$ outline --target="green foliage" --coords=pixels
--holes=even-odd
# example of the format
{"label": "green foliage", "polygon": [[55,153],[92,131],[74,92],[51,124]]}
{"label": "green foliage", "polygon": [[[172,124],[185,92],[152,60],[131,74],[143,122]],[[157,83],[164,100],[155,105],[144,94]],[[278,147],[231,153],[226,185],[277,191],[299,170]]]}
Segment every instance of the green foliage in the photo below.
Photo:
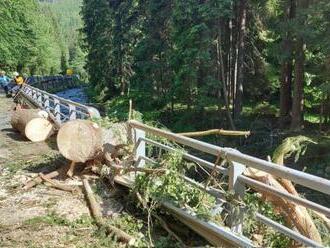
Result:
{"label": "green foliage", "polygon": [[69,221],[61,217],[54,213],[49,213],[48,215],[42,216],[38,216],[31,219],[26,220],[24,224],[27,225],[37,225],[44,224],[51,225],[64,226],[68,226],[72,228],[79,228],[91,226],[93,223],[93,219],[87,215],[82,216],[78,219],[72,222]]}
{"label": "green foliage", "polygon": [[34,73],[48,74],[52,71],[58,70],[59,64],[60,48],[56,40],[56,31],[52,24],[52,20],[48,18],[47,13],[43,12],[35,0],[20,1],[22,0],[12,1],[5,0],[0,2],[0,17],[2,21],[0,29],[0,59],[2,67],[12,70],[22,70]]}
{"label": "green foliage", "polygon": [[290,239],[282,234],[281,234],[269,227],[265,226],[256,220],[254,213],[258,212],[275,221],[281,224],[286,224],[282,216],[276,213],[271,205],[261,199],[255,194],[247,193],[244,200],[245,204],[249,207],[249,212],[244,216],[243,234],[250,238],[255,234],[262,235],[262,244],[258,244],[263,247],[272,247],[283,248],[288,247],[290,243]]}
{"label": "green foliage", "polygon": [[162,162],[156,165],[147,165],[151,168],[165,167],[167,171],[161,175],[149,175],[141,174],[136,177],[135,190],[138,192],[143,192],[144,197],[147,202],[151,200],[158,201],[168,201],[178,207],[188,208],[188,210],[197,213],[195,214],[201,218],[208,219],[210,218],[210,210],[215,204],[215,198],[200,190],[186,183],[179,174],[183,174],[186,166],[182,159],[182,155],[178,153],[171,153],[166,155]]}
{"label": "green foliage", "polygon": [[84,68],[85,64],[85,58],[86,54],[82,50],[82,41],[81,43],[82,38],[79,31],[82,27],[82,20],[79,14],[82,4],[82,0],[60,0],[53,2],[44,2],[40,3],[42,10],[47,13],[48,18],[51,20],[56,31],[56,35],[57,41],[61,49],[58,53],[60,57],[61,64],[60,71],[64,74],[67,68],[72,68],[75,73],[79,74],[83,80],[87,78],[86,72]]}
{"label": "green foliage", "polygon": [[285,158],[289,158],[290,156],[295,155],[294,159],[296,163],[298,161],[300,156],[304,155],[306,151],[309,144],[316,144],[313,140],[305,136],[297,136],[295,137],[289,137],[284,140],[281,145],[277,147],[273,154],[273,158],[272,159],[275,163],[278,161],[284,160]]}

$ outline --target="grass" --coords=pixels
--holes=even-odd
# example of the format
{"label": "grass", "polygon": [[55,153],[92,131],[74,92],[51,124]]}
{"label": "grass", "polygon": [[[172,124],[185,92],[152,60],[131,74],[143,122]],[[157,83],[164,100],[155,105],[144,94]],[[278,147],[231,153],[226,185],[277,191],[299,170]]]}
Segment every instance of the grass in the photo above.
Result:
{"label": "grass", "polygon": [[38,171],[42,168],[46,168],[49,170],[56,169],[57,165],[61,165],[64,160],[62,156],[52,151],[46,154],[35,156],[31,159],[30,160],[26,160],[23,158],[21,158],[12,162],[6,163],[3,167],[7,169],[10,173],[14,174],[20,170]]}
{"label": "grass", "polygon": [[44,216],[38,216],[28,220],[24,222],[24,225],[33,226],[37,226],[41,224],[46,224],[52,226],[66,226],[72,228],[79,228],[92,226],[94,222],[92,218],[87,215],[82,216],[78,219],[73,222],[71,222],[61,217],[54,213],[50,213]]}

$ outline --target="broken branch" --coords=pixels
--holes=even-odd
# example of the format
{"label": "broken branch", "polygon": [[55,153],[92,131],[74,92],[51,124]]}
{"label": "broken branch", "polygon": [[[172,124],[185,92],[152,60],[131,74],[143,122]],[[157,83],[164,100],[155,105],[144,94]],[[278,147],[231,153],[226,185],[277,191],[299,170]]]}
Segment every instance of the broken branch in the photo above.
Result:
{"label": "broken branch", "polygon": [[132,245],[135,243],[135,239],[131,236],[125,232],[113,226],[108,224],[103,220],[101,211],[99,205],[96,200],[94,196],[93,192],[88,181],[88,179],[84,178],[82,179],[86,195],[90,208],[91,211],[96,223],[99,228],[105,228],[105,229],[108,233],[112,233],[117,237],[119,241]]}
{"label": "broken branch", "polygon": [[[41,183],[42,183],[43,179],[42,179],[39,174],[37,177],[32,179],[33,180],[28,181],[23,188],[25,190],[27,190]],[[60,170],[56,170],[56,171],[51,172],[48,174],[44,175],[45,178],[50,179],[54,178],[60,175]]]}
{"label": "broken branch", "polygon": [[210,129],[212,130],[200,131],[192,132],[178,133],[181,135],[188,137],[196,137],[212,135],[233,136],[244,136],[246,137],[250,135],[252,133],[249,131],[236,131],[232,130],[216,129]]}
{"label": "broken branch", "polygon": [[72,187],[65,185],[60,184],[55,182],[55,181],[51,179],[46,177],[44,174],[40,173],[39,172],[39,177],[45,182],[49,183],[52,187],[65,191],[73,193],[73,192],[77,190],[76,189]]}

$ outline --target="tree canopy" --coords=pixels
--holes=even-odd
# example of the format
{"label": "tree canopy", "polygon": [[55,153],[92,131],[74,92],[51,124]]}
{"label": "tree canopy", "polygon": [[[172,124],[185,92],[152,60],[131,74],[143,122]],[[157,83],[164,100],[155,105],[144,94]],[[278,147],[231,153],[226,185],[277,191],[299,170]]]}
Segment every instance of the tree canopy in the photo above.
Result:
{"label": "tree canopy", "polygon": [[[39,74],[43,75],[56,74],[64,71],[63,67],[76,67],[82,70],[84,61],[84,55],[81,50],[78,41],[79,28],[81,27],[81,20],[79,16],[79,4],[75,1],[66,0],[54,2],[46,2],[40,3],[35,0],[4,0],[0,2],[0,17],[1,21],[0,30],[0,65],[2,69],[15,70],[32,74]],[[63,66],[63,59],[65,62]]]}
{"label": "tree canopy", "polygon": [[95,86],[96,92],[101,101],[118,95],[145,96],[148,100],[142,105],[156,106],[160,108],[169,107],[174,111],[177,104],[201,113],[211,106],[217,107],[220,113],[225,109],[224,117],[229,125],[234,126],[232,119],[237,123],[245,105],[254,102],[278,103],[281,126],[296,129],[302,127],[304,110],[311,111],[325,103],[322,99],[328,98],[324,91],[329,83],[328,63],[329,59],[329,13],[330,9],[329,2],[325,0],[312,1],[308,0],[267,0],[263,1],[231,0],[192,1],[182,0],[138,0],[112,1],[102,0],[98,1],[84,0],[82,15],[84,22],[85,47],[88,52],[87,65],[91,83]]}

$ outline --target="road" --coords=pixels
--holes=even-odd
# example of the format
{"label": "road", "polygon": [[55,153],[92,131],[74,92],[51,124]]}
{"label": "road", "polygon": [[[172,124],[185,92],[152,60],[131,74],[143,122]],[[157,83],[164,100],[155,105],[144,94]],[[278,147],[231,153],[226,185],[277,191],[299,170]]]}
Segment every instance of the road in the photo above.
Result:
{"label": "road", "polygon": [[[10,121],[10,113],[14,106],[11,98],[6,98],[2,92],[0,92],[0,247],[86,247],[86,243],[92,246],[103,247],[98,245],[100,241],[93,235],[97,228],[91,224],[91,219],[87,205],[81,192],[74,195],[42,185],[36,187],[26,191],[21,188],[27,181],[36,176],[41,172],[45,173],[53,170],[60,166],[66,165],[67,162],[57,151],[54,137],[47,142],[35,143],[29,142],[11,128]],[[81,183],[76,179],[67,179],[64,183],[77,184]]]}

